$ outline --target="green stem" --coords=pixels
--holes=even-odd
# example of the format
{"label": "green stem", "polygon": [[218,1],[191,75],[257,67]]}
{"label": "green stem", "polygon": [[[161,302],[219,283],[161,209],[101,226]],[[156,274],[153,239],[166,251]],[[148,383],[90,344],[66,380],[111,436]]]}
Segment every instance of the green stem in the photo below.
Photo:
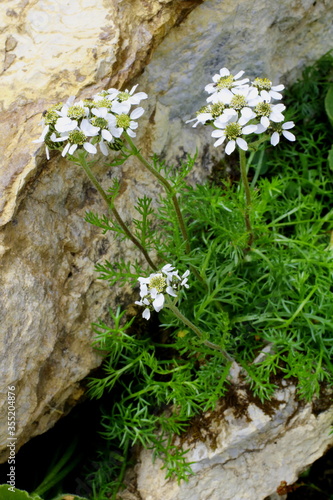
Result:
{"label": "green stem", "polygon": [[156,177],[159,182],[164,188],[167,193],[171,196],[172,201],[176,214],[181,232],[186,244],[186,253],[190,253],[190,244],[188,235],[186,227],[180,208],[176,194],[173,193],[173,188],[165,178],[142,156],[140,152],[136,147],[131,138],[125,131],[124,135],[129,145],[130,145],[132,154],[138,158],[138,159],[152,175]]}
{"label": "green stem", "polygon": [[[186,325],[201,339],[203,339],[203,333],[187,318],[182,314],[179,310],[171,301],[167,299],[165,306],[171,310],[175,315],[179,319]],[[235,360],[223,349],[219,346],[207,340],[203,340],[203,344],[211,349],[219,351],[226,358],[228,362],[233,363]]]}
{"label": "green stem", "polygon": [[250,209],[252,200],[251,199],[251,194],[247,176],[246,167],[246,156],[245,151],[240,148],[239,147],[240,167],[241,177],[245,192],[246,203],[245,214],[245,220],[246,228],[249,234],[248,248],[250,248],[253,242],[254,237],[252,227],[250,221]]}
{"label": "green stem", "polygon": [[153,270],[157,270],[157,268],[150,258],[146,250],[130,231],[121,217],[119,213],[111,201],[110,198],[97,180],[90,168],[86,160],[86,155],[81,155],[75,159],[77,159],[84,170],[86,174],[92,183],[96,188],[106,203],[108,208],[112,213],[118,223],[128,238],[134,243],[144,256],[146,260],[149,265]]}

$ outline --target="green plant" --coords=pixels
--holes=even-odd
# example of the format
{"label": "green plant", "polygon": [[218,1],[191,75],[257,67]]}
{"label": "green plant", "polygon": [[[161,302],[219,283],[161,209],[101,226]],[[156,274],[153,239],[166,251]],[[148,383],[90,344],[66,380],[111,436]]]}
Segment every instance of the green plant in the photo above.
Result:
{"label": "green plant", "polygon": [[[0,492],[1,500],[44,500],[38,494],[34,493],[29,493],[23,490],[18,489],[14,488],[9,489],[8,485],[2,484],[4,485],[0,485]],[[88,500],[80,496],[67,494],[60,494],[53,498],[53,500]]]}
{"label": "green plant", "polygon": [[[332,383],[333,325],[332,275],[333,271],[333,228],[331,203],[332,173],[327,159],[331,145],[329,120],[324,112],[324,98],[329,87],[329,74],[333,66],[333,57],[329,54],[304,73],[303,80],[289,89],[287,121],[283,122],[284,106],[270,104],[272,98],[279,99],[281,86],[273,87],[268,79],[256,79],[249,91],[246,81],[239,83],[240,73],[234,77],[224,67],[207,87],[209,104],[198,112],[195,124],[213,125],[217,148],[225,140],[227,155],[239,148],[239,183],[224,178],[194,187],[188,186],[185,180],[196,162],[190,157],[178,167],[169,166],[154,156],[148,163],[132,140],[135,126],[131,120],[140,116],[123,103],[137,104],[145,96],[135,97],[134,91],[122,93],[102,93],[90,101],[73,106],[73,101],[46,115],[48,122],[39,141],[45,141],[50,149],[66,141],[63,153],[83,168],[108,206],[108,215],[87,214],[86,220],[119,238],[128,238],[139,249],[136,262],[106,262],[96,267],[100,277],[111,285],[140,282],[139,296],[136,305],[145,307],[142,316],[146,321],[159,311],[160,327],[134,328],[134,319],[127,316],[125,311],[110,312],[112,324],[99,321],[94,324],[96,347],[107,353],[104,364],[104,377],[89,381],[90,396],[97,398],[112,390],[113,405],[103,410],[103,435],[118,450],[112,464],[114,478],[105,470],[89,474],[94,500],[101,500],[111,495],[114,500],[122,483],[133,445],[153,448],[155,455],[164,459],[167,476],[174,475],[185,481],[191,472],[185,450],[174,441],[190,424],[195,415],[213,408],[228,389],[228,376],[231,363],[235,361],[240,365],[255,395],[264,400],[274,393],[277,377],[291,378],[297,382],[299,396],[308,399],[319,393],[321,382]],[[106,141],[109,148],[121,151],[111,165],[121,165],[132,155],[159,181],[163,192],[155,204],[146,196],[138,200],[136,210],[138,215],[129,227],[123,222],[115,206],[120,187],[117,180],[106,193],[93,173],[93,162],[87,160],[87,154],[97,152],[96,144],[105,155]],[[255,357],[266,347],[263,361],[255,363]],[[274,149],[282,136],[290,141]],[[296,122],[297,142],[290,130]],[[330,108],[330,97],[326,97],[326,109]]]}

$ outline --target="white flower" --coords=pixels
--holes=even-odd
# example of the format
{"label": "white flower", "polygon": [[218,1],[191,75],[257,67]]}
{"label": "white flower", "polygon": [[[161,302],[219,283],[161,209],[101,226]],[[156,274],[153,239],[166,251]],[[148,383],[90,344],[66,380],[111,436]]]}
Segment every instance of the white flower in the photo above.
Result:
{"label": "white flower", "polygon": [[260,119],[260,123],[257,127],[257,133],[261,133],[265,131],[270,125],[270,121],[277,123],[284,121],[284,115],[281,113],[286,109],[284,105],[280,103],[280,104],[273,105],[269,103],[265,102],[260,102],[254,109],[256,116]]}
{"label": "white flower", "polygon": [[150,317],[150,311],[154,309],[157,313],[162,309],[165,303],[165,295],[177,298],[177,292],[180,287],[188,288],[187,279],[189,273],[188,269],[180,278],[178,271],[170,264],[166,264],[161,270],[160,272],[151,274],[148,278],[140,277],[138,279],[140,286],[140,301],[136,301],[135,304],[142,306],[146,306],[142,314],[142,318],[149,319]]}
{"label": "white flower", "polygon": [[55,129],[60,133],[72,131],[76,128],[78,124],[78,120],[82,119],[87,117],[89,113],[89,109],[85,106],[82,101],[74,104],[75,97],[71,96],[62,107],[60,111],[56,111],[59,117],[55,124]]}
{"label": "white flower", "polygon": [[113,99],[116,98],[118,102],[127,102],[131,105],[135,105],[139,104],[141,100],[149,98],[147,94],[143,92],[139,92],[135,94],[134,93],[138,85],[136,85],[132,87],[131,91],[126,90],[124,91],[118,91],[115,89],[109,89],[108,91],[111,95]]}
{"label": "white flower", "polygon": [[189,288],[189,285],[187,283],[188,280],[187,277],[190,273],[190,271],[188,270],[182,275],[181,280],[182,280],[180,284],[180,286],[186,286],[184,287]]}
{"label": "white flower", "polygon": [[99,108],[92,108],[92,112],[95,116],[97,118],[92,118],[92,124],[97,127],[100,128],[100,131],[102,138],[108,142],[111,142],[113,139],[112,135],[108,129],[110,119],[113,115],[109,113],[107,108],[103,107]]}
{"label": "white flower", "polygon": [[193,124],[193,127],[196,127],[200,122],[200,124],[204,124],[210,121],[212,121],[216,119],[222,115],[226,107],[223,103],[219,102],[219,103],[210,104],[203,107],[197,112],[197,114],[196,118],[192,119],[186,121],[186,123],[197,122]]}
{"label": "white flower", "polygon": [[71,118],[67,117],[63,116],[65,117],[60,117],[55,124],[55,128],[59,133],[63,133],[71,131],[76,129],[78,125],[78,121],[76,120],[72,120]]}
{"label": "white flower", "polygon": [[269,79],[265,78],[255,78],[255,79],[252,83],[252,85],[258,89],[260,95],[266,102],[270,102],[271,100],[272,99],[279,100],[282,98],[282,94],[279,92],[284,89],[284,85],[281,84],[276,86],[272,86],[272,82]]}
{"label": "white flower", "polygon": [[88,119],[83,119],[79,127],[74,130],[69,131],[67,134],[57,138],[54,133],[51,137],[53,142],[59,142],[68,140],[68,142],[64,148],[62,152],[63,158],[67,153],[71,155],[74,153],[79,146],[83,146],[83,148],[89,153],[94,154],[98,153],[96,147],[88,141],[88,137],[92,137],[97,135],[99,131],[99,127],[96,127],[91,124]]}
{"label": "white flower", "polygon": [[[124,130],[126,131],[129,136],[134,137],[136,136],[135,130],[138,128],[138,123],[134,121],[144,114],[144,110],[141,106],[133,110],[129,116],[126,111],[115,115],[111,115],[109,122],[109,128],[113,136],[117,138],[120,138]],[[126,103],[119,103],[120,105]]]}
{"label": "white flower", "polygon": [[238,121],[238,114],[236,113],[229,118],[231,119],[227,122],[223,122],[218,119],[213,123],[218,129],[214,130],[211,135],[218,139],[214,144],[215,147],[221,145],[227,138],[228,142],[225,149],[226,154],[231,154],[235,150],[236,144],[243,150],[246,151],[248,147],[247,143],[241,135],[247,135],[257,130],[257,125],[250,125],[243,127]]}
{"label": "white flower", "polygon": [[248,78],[238,81],[237,80],[244,75],[244,71],[239,71],[234,77],[227,68],[223,67],[225,68],[220,69],[219,73],[214,75],[212,79],[214,83],[206,85],[205,90],[210,94],[221,90],[222,89],[230,89],[234,87],[240,87],[245,86],[249,80]]}
{"label": "white flower", "polygon": [[234,109],[239,110],[245,107],[253,107],[263,99],[259,96],[257,88],[246,86],[248,87],[240,87],[242,88],[235,87],[230,89],[226,88],[214,93],[207,98],[207,102],[218,103],[220,102]]}
{"label": "white flower", "polygon": [[275,126],[276,130],[273,133],[271,137],[270,142],[273,146],[275,146],[279,143],[280,139],[280,134],[281,134],[287,139],[290,141],[295,141],[296,139],[295,135],[288,131],[290,129],[294,127],[295,125],[293,121],[289,121],[279,125]]}

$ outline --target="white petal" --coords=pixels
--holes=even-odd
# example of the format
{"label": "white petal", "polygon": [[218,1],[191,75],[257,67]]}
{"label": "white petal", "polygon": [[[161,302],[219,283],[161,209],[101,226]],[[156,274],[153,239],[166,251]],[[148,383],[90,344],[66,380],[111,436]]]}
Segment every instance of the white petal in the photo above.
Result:
{"label": "white petal", "polygon": [[161,270],[161,271],[166,273],[171,272],[175,269],[171,264],[166,264]]}
{"label": "white petal", "polygon": [[271,90],[270,93],[271,97],[275,99],[275,100],[279,100],[283,97],[281,93],[276,92],[273,90]]}
{"label": "white petal", "polygon": [[85,135],[88,136],[96,136],[101,128],[94,126],[90,123],[88,119],[83,119],[81,123],[80,128]]}
{"label": "white petal", "polygon": [[138,123],[134,121],[131,121],[129,125],[129,127],[133,130],[137,129],[138,127]]}
{"label": "white petal", "polygon": [[224,67],[220,69],[219,74],[218,76],[221,77],[225,76],[229,76],[230,75],[230,71],[225,67]]}
{"label": "white petal", "polygon": [[211,94],[216,91],[216,88],[214,84],[209,84],[205,86],[204,89],[206,92]]}
{"label": "white petal", "polygon": [[97,153],[97,151],[96,147],[92,144],[88,143],[90,142],[85,142],[83,145],[84,148],[88,153],[95,154]]}
{"label": "white petal", "polygon": [[[255,133],[260,134],[266,131],[267,129],[263,126],[260,124],[258,124],[256,128]],[[243,128],[243,132],[244,134],[244,130]],[[246,136],[246,133],[245,134]]]}
{"label": "white petal", "polygon": [[242,133],[245,135],[247,135],[251,133],[257,132],[258,126],[259,125],[247,125],[249,126],[245,126],[242,130]]}
{"label": "white petal", "polygon": [[62,155],[64,158],[67,153],[70,147],[70,143],[67,143],[67,144],[63,150],[62,153]]}
{"label": "white petal", "polygon": [[225,149],[226,154],[230,155],[235,149],[236,145],[236,141],[234,140],[230,140],[227,145]]}
{"label": "white petal", "polygon": [[225,135],[225,130],[213,130],[211,134],[212,137],[221,137]]}
{"label": "white petal", "polygon": [[241,111],[241,115],[249,119],[251,119],[252,118],[254,113],[253,112],[249,107],[244,107]]}
{"label": "white petal", "polygon": [[140,296],[141,298],[147,295],[148,293],[148,288],[146,284],[145,283],[141,283],[140,288]]}
{"label": "white petal", "polygon": [[135,136],[136,138],[136,133],[131,130],[129,127],[126,131],[129,136],[134,138]]}
{"label": "white petal", "polygon": [[295,135],[288,131],[282,131],[283,136],[289,140],[290,141],[295,141],[296,139]]}
{"label": "white petal", "polygon": [[177,294],[171,286],[168,286],[166,289],[166,291],[170,296],[177,297]]}
{"label": "white petal", "polygon": [[285,88],[283,84],[278,84],[280,85],[272,86],[271,88],[272,90],[277,91],[281,91]]}
{"label": "white petal", "polygon": [[269,94],[266,90],[262,90],[261,92],[261,96],[265,102],[269,103],[271,101],[271,97],[270,92]]}
{"label": "white petal", "polygon": [[246,72],[242,70],[238,72],[234,77],[235,80],[239,79],[239,78]]}
{"label": "white petal", "polygon": [[53,142],[61,142],[67,140],[69,137],[69,135],[64,135],[60,137],[56,137],[55,133],[53,133],[50,138],[52,141]]}
{"label": "white petal", "polygon": [[147,320],[151,319],[150,318],[150,314],[151,316],[149,308],[147,308],[143,311],[142,316],[143,318]]}
{"label": "white petal", "polygon": [[105,115],[106,117],[108,111],[106,107],[101,107],[103,108],[94,108],[93,107],[92,112],[95,116],[105,118]]}
{"label": "white petal", "polygon": [[138,84],[137,84],[135,85],[134,85],[129,93],[131,96],[133,94],[138,86]]}
{"label": "white petal", "polygon": [[270,122],[267,116],[262,116],[260,120],[260,124],[266,129],[269,127],[270,123]]}
{"label": "white petal", "polygon": [[245,140],[241,138],[237,138],[236,141],[237,144],[242,150],[247,151],[248,147],[248,146]]}
{"label": "white petal", "polygon": [[295,125],[293,121],[287,121],[289,122],[285,122],[282,126],[282,130],[283,128],[284,130],[293,128]]}
{"label": "white petal", "polygon": [[123,128],[118,128],[112,125],[110,125],[110,129],[113,136],[113,137],[118,138],[120,138],[123,131]]}
{"label": "white petal", "polygon": [[78,123],[76,120],[71,120],[71,119],[67,117],[63,117],[58,119],[55,125],[55,129],[59,132],[63,132],[72,131],[77,127]]}
{"label": "white petal", "polygon": [[131,97],[130,100],[131,104],[139,104],[141,100],[149,98],[147,94],[143,92],[139,92]]}
{"label": "white petal", "polygon": [[137,108],[131,112],[130,117],[133,121],[134,120],[138,118],[141,117],[144,112],[144,109],[141,107],[139,107]]}
{"label": "white petal", "polygon": [[228,89],[222,89],[217,92],[216,92],[207,98],[207,102],[229,104],[234,96],[234,94]]}
{"label": "white petal", "polygon": [[222,144],[224,141],[226,137],[224,136],[221,137],[221,138],[217,140],[214,144],[214,147],[216,147]]}
{"label": "white petal", "polygon": [[100,148],[101,151],[104,156],[108,156],[109,152],[109,151],[106,145],[102,140],[99,144]]}
{"label": "white petal", "polygon": [[109,142],[113,141],[112,140],[112,135],[108,130],[104,129],[102,129],[101,134],[104,139]]}
{"label": "white petal", "polygon": [[278,112],[272,112],[270,116],[270,120],[276,123],[278,123],[284,120],[285,118],[283,114]]}
{"label": "white petal", "polygon": [[244,79],[239,81],[234,82],[234,86],[239,89],[240,87],[241,86],[245,88],[247,88],[248,87],[247,82],[249,82],[249,79],[247,78]]}
{"label": "white petal", "polygon": [[156,312],[158,312],[163,308],[164,302],[164,295],[161,293],[159,293],[156,298],[153,302],[153,304],[152,304]]}
{"label": "white petal", "polygon": [[197,115],[196,119],[193,119],[203,124],[207,122],[207,121],[212,119],[212,114],[210,113],[199,113],[201,114]]}
{"label": "white petal", "polygon": [[72,144],[69,149],[68,152],[71,155],[75,152],[78,146],[77,144]]}
{"label": "white petal", "polygon": [[275,131],[272,135],[270,141],[270,143],[274,146],[276,146],[278,144],[280,140],[280,136],[279,136],[278,132]]}
{"label": "white petal", "polygon": [[114,101],[113,100],[111,110],[117,114],[127,114],[130,110],[131,104],[127,101],[122,102]]}
{"label": "white petal", "polygon": [[282,113],[286,108],[284,104],[280,103],[281,104],[277,104],[273,106],[271,107],[273,107],[273,111],[275,112]]}

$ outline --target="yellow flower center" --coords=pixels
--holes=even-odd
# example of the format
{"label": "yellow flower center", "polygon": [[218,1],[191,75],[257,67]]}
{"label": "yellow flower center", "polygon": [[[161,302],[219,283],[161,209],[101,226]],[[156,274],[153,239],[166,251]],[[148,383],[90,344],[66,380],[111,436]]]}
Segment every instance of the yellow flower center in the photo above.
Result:
{"label": "yellow flower center", "polygon": [[270,104],[265,102],[261,102],[263,103],[259,103],[254,109],[258,117],[259,116],[269,116],[271,113],[272,109]]}
{"label": "yellow flower center", "polygon": [[83,132],[78,130],[74,130],[74,131],[69,132],[69,141],[74,144],[81,145],[82,145],[86,142],[87,138]]}
{"label": "yellow flower center", "polygon": [[225,105],[222,103],[216,103],[211,105],[211,111],[213,118],[216,118],[222,114],[225,108]]}
{"label": "yellow flower center", "polygon": [[230,103],[230,107],[236,110],[239,110],[243,108],[247,104],[246,99],[244,96],[237,94],[232,98]]}
{"label": "yellow flower center", "polygon": [[237,123],[229,123],[225,128],[225,133],[226,137],[230,140],[235,140],[242,135],[242,130],[241,126]]}
{"label": "yellow flower center", "polygon": [[166,284],[166,278],[161,274],[157,274],[159,275],[153,276],[150,280],[149,285],[148,285],[150,289],[155,288],[158,292],[162,292],[165,290]]}
{"label": "yellow flower center", "polygon": [[92,125],[98,127],[102,129],[106,128],[108,125],[108,121],[105,119],[101,117],[94,117],[96,118],[92,118],[91,121]]}
{"label": "yellow flower center", "polygon": [[122,102],[127,100],[131,97],[130,96],[128,92],[120,92],[117,96],[118,101]]}
{"label": "yellow flower center", "polygon": [[130,117],[126,114],[120,114],[122,115],[118,115],[116,118],[117,127],[126,129],[129,127],[130,123]]}
{"label": "yellow flower center", "polygon": [[69,107],[68,112],[67,114],[69,118],[75,119],[79,119],[85,117],[86,113],[84,108],[78,105],[74,105],[74,106]]}
{"label": "yellow flower center", "polygon": [[234,79],[233,75],[231,75],[227,76],[221,77],[217,83],[217,87],[220,89],[227,88],[227,89],[231,89],[233,86]]}
{"label": "yellow flower center", "polygon": [[255,78],[253,84],[259,91],[264,90],[269,91],[271,88],[272,87],[272,83],[269,79],[265,78]]}

